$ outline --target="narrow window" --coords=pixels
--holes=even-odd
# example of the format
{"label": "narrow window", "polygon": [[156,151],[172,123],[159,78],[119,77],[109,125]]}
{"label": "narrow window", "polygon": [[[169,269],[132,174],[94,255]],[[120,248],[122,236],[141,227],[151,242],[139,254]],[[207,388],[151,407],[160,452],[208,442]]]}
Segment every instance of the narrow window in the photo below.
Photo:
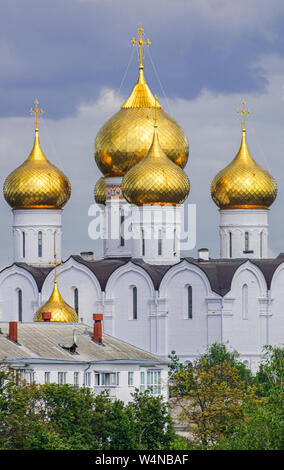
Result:
{"label": "narrow window", "polygon": [[232,257],[232,232],[229,232],[229,255],[231,259]]}
{"label": "narrow window", "polygon": [[125,217],[122,211],[121,212],[120,219],[120,223],[121,231],[120,229],[121,234],[120,241],[120,246],[124,247],[125,246],[124,233],[124,223]]}
{"label": "narrow window", "polygon": [[90,387],[91,385],[91,374],[90,372],[86,372],[85,375],[85,386]]}
{"label": "narrow window", "polygon": [[188,319],[192,319],[192,287],[190,286],[188,286],[188,315]]}
{"label": "narrow window", "polygon": [[74,309],[76,312],[78,316],[79,307],[78,296],[78,290],[76,287],[74,290]]}
{"label": "narrow window", "polygon": [[260,235],[260,258],[264,257],[263,256],[263,232],[261,232]]}
{"label": "narrow window", "polygon": [[144,231],[142,228],[142,256],[145,256],[145,240]]}
{"label": "narrow window", "polygon": [[18,289],[18,321],[21,322],[22,322],[22,290],[20,289]]}
{"label": "narrow window", "polygon": [[100,375],[99,373],[95,373],[95,386],[100,386]]}
{"label": "narrow window", "polygon": [[133,300],[133,319],[136,320],[137,320],[137,287],[134,286],[132,289],[132,293],[133,297],[132,302]]}
{"label": "narrow window", "polygon": [[79,372],[74,372],[74,386],[77,388],[79,388]]}
{"label": "narrow window", "polygon": [[162,254],[162,232],[163,231],[159,230],[158,241],[158,255],[161,256]]}
{"label": "narrow window", "polygon": [[45,384],[49,384],[50,382],[50,372],[45,372],[44,377]]}
{"label": "narrow window", "polygon": [[249,232],[245,232],[245,251],[249,251]]}
{"label": "narrow window", "polygon": [[145,372],[140,372],[140,392],[144,392],[145,390]]}
{"label": "narrow window", "polygon": [[40,232],[42,231],[38,232],[38,257],[42,257],[42,232]]}
{"label": "narrow window", "polygon": [[128,372],[128,386],[133,386],[133,372]]}
{"label": "narrow window", "polygon": [[176,254],[176,229],[174,229],[173,236],[173,251],[175,257]]}
{"label": "narrow window", "polygon": [[66,384],[66,372],[58,372],[58,384],[62,385],[65,384]]}
{"label": "narrow window", "polygon": [[22,232],[22,255],[24,259],[25,257],[25,232]]}
{"label": "narrow window", "polygon": [[55,254],[57,250],[56,249],[56,230],[54,233],[54,252]]}
{"label": "narrow window", "polygon": [[243,320],[248,319],[248,287],[245,283],[242,288],[242,318],[245,319]]}

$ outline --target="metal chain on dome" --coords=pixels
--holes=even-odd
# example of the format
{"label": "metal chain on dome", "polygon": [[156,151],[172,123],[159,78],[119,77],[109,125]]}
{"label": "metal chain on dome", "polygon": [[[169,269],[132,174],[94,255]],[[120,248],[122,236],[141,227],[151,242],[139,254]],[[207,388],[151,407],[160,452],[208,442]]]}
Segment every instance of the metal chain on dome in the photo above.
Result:
{"label": "metal chain on dome", "polygon": [[149,47],[147,50],[147,52],[149,55],[150,61],[155,74],[157,80],[159,84],[161,90],[163,94],[165,99],[166,99],[169,110],[171,107],[169,101],[162,84],[158,73],[152,58]]}
{"label": "metal chain on dome", "polygon": [[116,93],[119,94],[126,78],[128,71],[133,59],[134,53],[134,48],[132,48],[132,50],[129,61],[124,74],[120,85],[119,88]]}

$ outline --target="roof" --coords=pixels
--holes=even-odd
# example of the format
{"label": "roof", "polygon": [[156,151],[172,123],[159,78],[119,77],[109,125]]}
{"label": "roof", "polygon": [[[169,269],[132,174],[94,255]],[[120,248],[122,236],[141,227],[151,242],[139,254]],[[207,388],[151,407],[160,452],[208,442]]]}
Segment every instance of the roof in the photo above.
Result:
{"label": "roof", "polygon": [[[18,323],[18,343],[12,341],[8,338],[9,328],[9,323],[0,323],[1,332],[0,337],[0,360],[22,360],[24,359],[44,362],[44,360],[50,361],[95,362],[118,362],[125,361],[133,363],[168,363],[156,356],[123,341],[117,339],[109,335],[103,334],[103,344],[99,344],[92,339],[92,329],[84,324],[70,323],[41,322],[37,323]],[[73,345],[73,332],[76,331],[76,340],[77,348],[76,353],[72,354],[67,350],[63,348],[60,344]]]}
{"label": "roof", "polygon": [[[273,275],[280,264],[284,262],[284,253],[280,253],[275,259],[251,259],[247,258],[229,259],[211,259],[207,260],[190,258],[182,258],[179,264],[185,261],[200,268],[208,278],[212,291],[222,296],[226,295],[230,290],[233,277],[237,269],[243,264],[249,261],[260,269],[264,276],[267,284],[267,288],[270,289]],[[115,270],[131,261],[135,265],[139,266],[147,272],[153,283],[155,290],[159,289],[162,280],[168,270],[177,265],[153,265],[146,263],[141,259],[136,259],[127,257],[115,258],[106,258],[98,260],[86,260],[79,255],[72,255],[68,259],[72,258],[77,262],[87,267],[97,278],[101,288],[104,292],[109,278]],[[34,278],[40,292],[46,277],[53,268],[46,267],[46,268],[31,266],[25,263],[14,263],[12,266],[16,265],[28,271]]]}

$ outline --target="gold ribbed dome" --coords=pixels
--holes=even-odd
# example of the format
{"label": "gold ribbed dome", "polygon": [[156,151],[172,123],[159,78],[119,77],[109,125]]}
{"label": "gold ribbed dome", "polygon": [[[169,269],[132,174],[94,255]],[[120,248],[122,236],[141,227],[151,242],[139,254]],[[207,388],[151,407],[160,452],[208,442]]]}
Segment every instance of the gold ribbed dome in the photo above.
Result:
{"label": "gold ribbed dome", "polygon": [[183,170],[169,159],[161,147],[159,140],[156,124],[154,128],[154,133],[151,146],[146,156],[125,175],[122,182],[122,189],[125,199],[129,202],[137,205],[150,204],[164,205],[169,204],[173,205],[180,204],[187,198],[190,190],[190,185],[188,177]]}
{"label": "gold ribbed dome", "polygon": [[[14,209],[25,209],[52,208],[57,209],[63,207],[69,199],[71,194],[71,186],[67,177],[57,168],[48,161],[41,148],[38,133],[37,120],[36,122],[35,138],[33,148],[27,160],[7,177],[4,184],[4,196],[9,205]],[[36,106],[36,113],[38,111]]]}
{"label": "gold ribbed dome", "polygon": [[[140,58],[139,75],[138,80],[131,94],[119,111],[104,124],[98,133],[95,142],[95,147],[94,151],[96,163],[105,176],[122,176],[143,158],[146,154],[152,142],[155,100],[145,80],[143,69],[143,57],[142,46],[149,43],[143,41],[143,28],[139,28],[139,41],[132,40],[133,45],[138,43],[140,48]],[[174,119],[169,116],[162,108],[160,104],[157,104],[158,109],[159,131],[159,136],[162,148],[166,154],[171,160],[182,168],[184,168],[187,162],[189,149],[188,146],[188,141],[184,132]]]}
{"label": "gold ribbed dome", "polygon": [[243,120],[243,133],[240,148],[234,160],[226,167],[215,176],[211,186],[211,195],[213,200],[220,209],[233,209],[238,208],[242,209],[253,208],[258,209],[267,208],[272,204],[276,197],[277,193],[277,187],[275,181],[272,176],[254,161],[250,154],[247,146],[245,130]]}
{"label": "gold ribbed dome", "polygon": [[42,317],[42,313],[47,312],[51,312],[51,317],[50,322],[77,322],[78,318],[76,313],[74,309],[65,302],[60,293],[57,285],[57,281],[55,279],[54,284],[54,288],[52,293],[49,299],[36,313],[34,317],[34,321],[39,322],[44,321]]}
{"label": "gold ribbed dome", "polygon": [[95,200],[97,204],[106,204],[106,186],[105,182],[104,177],[101,177],[97,182],[94,189],[94,194]]}

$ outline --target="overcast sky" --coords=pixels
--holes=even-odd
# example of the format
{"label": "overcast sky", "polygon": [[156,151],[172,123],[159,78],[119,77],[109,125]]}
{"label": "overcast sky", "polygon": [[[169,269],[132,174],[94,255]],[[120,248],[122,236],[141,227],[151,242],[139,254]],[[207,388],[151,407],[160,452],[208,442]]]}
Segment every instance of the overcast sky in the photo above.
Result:
{"label": "overcast sky", "polygon": [[[40,118],[40,136],[42,147],[49,160],[66,173],[72,185],[72,197],[63,212],[63,258],[81,251],[92,250],[98,255],[102,247],[88,238],[88,210],[93,201],[93,188],[100,175],[93,158],[93,145],[96,134],[105,121],[117,111],[132,89],[137,79],[138,70],[136,55],[132,60],[125,78],[125,73],[132,54],[131,40],[141,22],[152,43],[145,60],[145,73],[149,86],[169,114],[174,117],[186,132],[190,145],[190,155],[186,170],[191,182],[191,191],[188,201],[197,205],[197,247],[209,247],[212,258],[219,256],[218,211],[210,196],[210,185],[213,177],[233,159],[239,148],[241,136],[241,117],[235,112],[244,97],[251,112],[246,124],[248,145],[253,158],[276,178],[278,189],[278,196],[270,211],[270,240],[271,256],[284,250],[284,184],[283,179],[284,119],[284,5],[282,0],[174,0],[5,0],[1,0],[0,7],[0,174],[2,186],[7,175],[26,159],[33,145],[34,133],[34,118],[29,116],[29,110],[37,97],[44,110],[44,117]],[[12,262],[12,213],[1,192],[0,198],[1,226],[0,266]],[[189,254],[196,257],[196,249]]]}

